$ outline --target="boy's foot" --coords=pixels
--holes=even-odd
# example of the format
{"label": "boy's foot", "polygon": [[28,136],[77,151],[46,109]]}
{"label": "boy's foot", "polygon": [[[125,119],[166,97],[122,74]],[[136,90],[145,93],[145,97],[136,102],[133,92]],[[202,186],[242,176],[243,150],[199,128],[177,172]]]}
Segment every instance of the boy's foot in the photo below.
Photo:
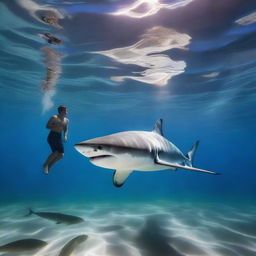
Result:
{"label": "boy's foot", "polygon": [[44,168],[43,171],[44,174],[49,174],[49,172],[48,165],[44,165],[43,168]]}

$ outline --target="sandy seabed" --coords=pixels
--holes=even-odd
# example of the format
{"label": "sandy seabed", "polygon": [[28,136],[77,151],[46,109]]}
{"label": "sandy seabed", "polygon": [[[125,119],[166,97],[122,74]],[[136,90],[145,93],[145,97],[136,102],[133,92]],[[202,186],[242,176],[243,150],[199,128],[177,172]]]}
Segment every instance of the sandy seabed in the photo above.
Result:
{"label": "sandy seabed", "polygon": [[222,204],[210,204],[174,203],[163,201],[165,202],[143,203],[127,203],[119,204],[111,203],[69,204],[45,205],[33,203],[32,207],[34,211],[43,211],[64,213],[82,217],[85,221],[81,223],[71,225],[59,224],[35,215],[25,217],[31,204],[0,205],[0,245],[6,244],[16,240],[31,238],[47,241],[48,245],[38,250],[22,252],[0,252],[0,256],[54,256],[58,256],[64,245],[76,236],[83,235],[88,235],[88,239],[76,247],[71,255],[76,256],[190,256],[256,256],[256,207],[250,205],[233,207]]}

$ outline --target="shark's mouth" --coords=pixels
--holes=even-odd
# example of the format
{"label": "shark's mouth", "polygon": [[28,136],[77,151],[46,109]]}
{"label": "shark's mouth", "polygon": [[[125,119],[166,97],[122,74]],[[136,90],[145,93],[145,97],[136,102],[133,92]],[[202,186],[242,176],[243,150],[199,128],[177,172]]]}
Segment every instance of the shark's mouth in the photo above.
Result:
{"label": "shark's mouth", "polygon": [[89,157],[90,161],[92,161],[106,158],[113,157],[112,155],[97,155],[99,156]]}

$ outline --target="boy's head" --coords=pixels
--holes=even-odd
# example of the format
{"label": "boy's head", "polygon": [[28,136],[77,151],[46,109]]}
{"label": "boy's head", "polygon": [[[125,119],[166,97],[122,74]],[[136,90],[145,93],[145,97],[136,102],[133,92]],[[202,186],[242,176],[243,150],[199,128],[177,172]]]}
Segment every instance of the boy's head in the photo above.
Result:
{"label": "boy's head", "polygon": [[63,105],[62,105],[58,107],[58,112],[59,114],[64,113],[66,114],[67,112],[67,107]]}

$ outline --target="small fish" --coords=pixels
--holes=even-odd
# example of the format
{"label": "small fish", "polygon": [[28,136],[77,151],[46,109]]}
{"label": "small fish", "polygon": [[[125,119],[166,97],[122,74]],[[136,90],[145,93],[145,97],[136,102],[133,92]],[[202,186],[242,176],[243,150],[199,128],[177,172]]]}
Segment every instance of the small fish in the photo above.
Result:
{"label": "small fish", "polygon": [[50,44],[59,45],[61,44],[62,40],[58,38],[52,34],[47,32],[43,33],[40,33],[37,35],[44,39]]}
{"label": "small fish", "polygon": [[65,245],[60,252],[58,256],[68,256],[72,254],[72,253],[76,248],[77,247],[83,242],[86,240],[87,240],[88,236],[86,235],[80,235],[76,237],[71,240],[66,244]]}
{"label": "small fish", "polygon": [[69,225],[83,222],[85,221],[81,218],[76,216],[59,213],[51,212],[35,212],[30,209],[29,208],[29,213],[25,216],[29,216],[33,214],[34,214],[43,218],[48,219],[54,221],[56,221],[56,224],[59,224],[64,223]]}
{"label": "small fish", "polygon": [[23,240],[19,240],[0,246],[0,252],[18,252],[32,250],[38,249],[47,245],[47,242],[41,240],[35,239],[21,239]]}

